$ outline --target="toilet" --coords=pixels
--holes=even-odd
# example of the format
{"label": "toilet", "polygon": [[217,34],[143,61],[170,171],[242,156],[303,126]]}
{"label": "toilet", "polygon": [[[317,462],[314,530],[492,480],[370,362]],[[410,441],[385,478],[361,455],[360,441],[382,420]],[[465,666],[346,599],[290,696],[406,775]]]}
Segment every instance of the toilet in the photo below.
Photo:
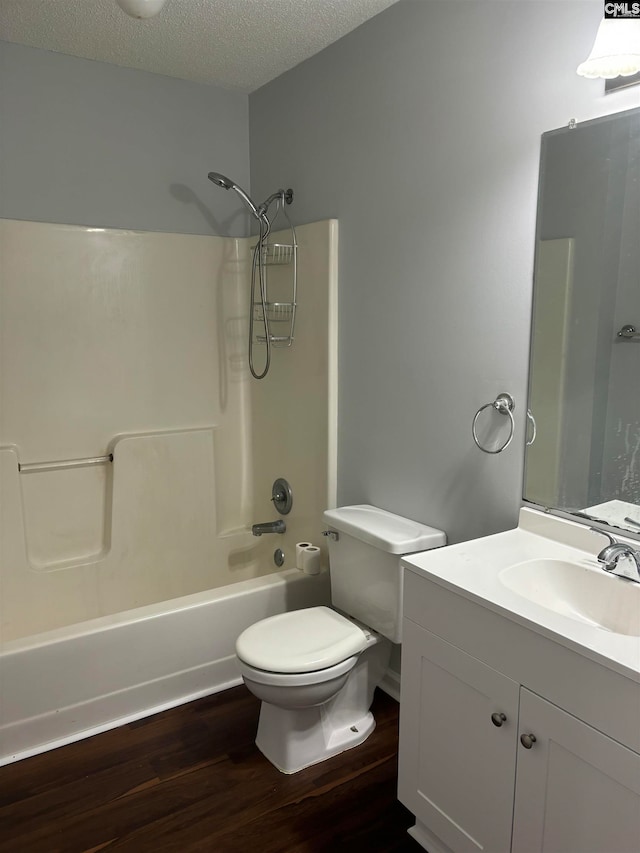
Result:
{"label": "toilet", "polygon": [[239,668],[247,688],[262,701],[256,744],[268,760],[284,773],[294,773],[362,743],[376,726],[370,710],[374,691],[386,672],[393,643],[402,642],[402,583],[401,556],[447,544],[444,532],[365,504],[327,510],[323,515],[328,537],[332,608],[321,606],[284,613],[256,622],[240,634],[235,645]]}

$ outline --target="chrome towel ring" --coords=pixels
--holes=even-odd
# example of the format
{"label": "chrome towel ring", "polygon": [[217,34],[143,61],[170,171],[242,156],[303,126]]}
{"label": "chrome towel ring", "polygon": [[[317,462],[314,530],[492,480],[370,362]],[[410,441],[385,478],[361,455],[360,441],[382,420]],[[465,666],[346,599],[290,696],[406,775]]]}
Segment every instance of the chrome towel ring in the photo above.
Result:
{"label": "chrome towel ring", "polygon": [[526,446],[530,446],[534,444],[537,436],[537,426],[536,421],[531,411],[531,409],[527,409],[527,418],[531,425],[532,430],[530,438],[526,442]]}
{"label": "chrome towel ring", "polygon": [[[506,392],[501,392],[494,401],[485,404],[479,408],[474,417],[472,424],[472,433],[474,441],[478,448],[484,452],[490,454],[498,454],[507,448],[513,439],[515,424],[513,413],[515,406],[515,402],[512,396]],[[510,422],[510,430],[507,439],[502,446],[494,450],[488,449],[481,444],[478,438],[476,430],[477,422],[480,415],[486,408],[492,408],[501,414],[509,416]]]}

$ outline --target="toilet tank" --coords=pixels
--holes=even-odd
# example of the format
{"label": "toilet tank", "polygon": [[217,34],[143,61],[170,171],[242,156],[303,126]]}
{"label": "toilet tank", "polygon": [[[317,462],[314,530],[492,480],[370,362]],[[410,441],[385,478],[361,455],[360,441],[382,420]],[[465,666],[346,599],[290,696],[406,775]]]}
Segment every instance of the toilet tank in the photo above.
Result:
{"label": "toilet tank", "polygon": [[396,515],[369,505],[353,505],[324,511],[323,518],[328,529],[329,547],[329,562],[332,604],[339,610],[355,618],[395,643],[402,642],[402,592],[403,574],[399,559],[404,555],[446,545],[446,536],[442,531]]}

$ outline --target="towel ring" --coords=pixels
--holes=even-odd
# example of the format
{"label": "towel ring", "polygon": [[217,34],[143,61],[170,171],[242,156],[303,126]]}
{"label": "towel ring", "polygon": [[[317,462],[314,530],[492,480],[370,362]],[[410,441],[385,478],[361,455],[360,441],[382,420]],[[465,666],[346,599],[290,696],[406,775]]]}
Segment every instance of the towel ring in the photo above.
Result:
{"label": "towel ring", "polygon": [[[497,397],[495,401],[485,404],[479,408],[474,417],[472,424],[472,433],[474,441],[478,448],[484,452],[490,454],[498,454],[507,448],[513,439],[515,424],[513,413],[515,406],[515,402],[512,396],[506,392],[502,392]],[[480,442],[477,435],[476,429],[478,418],[483,411],[488,408],[492,408],[501,414],[509,416],[510,422],[510,430],[509,435],[503,445],[494,450],[485,448]]]}
{"label": "towel ring", "polygon": [[537,426],[536,421],[531,411],[531,409],[527,409],[527,418],[531,425],[532,430],[530,438],[526,442],[526,446],[530,446],[534,444],[537,436]]}

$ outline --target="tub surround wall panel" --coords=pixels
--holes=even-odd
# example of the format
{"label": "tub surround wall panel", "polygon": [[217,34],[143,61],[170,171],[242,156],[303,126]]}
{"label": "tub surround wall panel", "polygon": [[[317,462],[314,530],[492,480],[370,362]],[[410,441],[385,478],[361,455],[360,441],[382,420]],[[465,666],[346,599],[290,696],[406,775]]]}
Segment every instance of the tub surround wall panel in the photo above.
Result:
{"label": "tub surround wall panel", "polygon": [[[335,506],[335,437],[336,423],[334,402],[337,392],[336,360],[337,350],[336,326],[338,221],[330,220],[297,228],[298,252],[298,282],[295,338],[291,348],[273,348],[272,353],[272,368],[264,380],[251,382],[254,515],[257,522],[279,518],[270,499],[272,484],[277,477],[286,477],[293,490],[293,509],[285,518],[287,529],[286,535],[263,536],[260,547],[267,561],[272,561],[273,550],[279,546],[285,551],[286,565],[295,565],[295,542],[308,541],[322,547],[324,566],[329,565],[323,532],[322,513],[327,507]],[[290,266],[269,268],[273,298],[286,300],[291,272]],[[258,371],[262,369],[265,347],[255,347],[255,364]],[[272,235],[273,242],[288,242],[291,234],[283,231]],[[273,323],[271,333],[278,334],[277,324]],[[289,213],[295,217],[295,202]]]}
{"label": "tub surround wall panel", "polygon": [[[574,71],[591,47],[602,12],[601,0],[465,2],[403,0],[250,96],[252,191],[261,198],[275,182],[295,186],[298,222],[334,216],[340,220],[340,307],[339,504],[367,502],[446,530],[451,543],[516,526],[521,494],[538,168],[541,132],[638,105],[638,87],[604,97],[602,81],[581,79]],[[473,444],[470,425],[477,408],[507,390],[516,398],[516,433],[512,445],[500,456],[485,456]]]}
{"label": "tub surround wall panel", "polygon": [[[231,559],[235,551],[247,548],[251,515],[249,380],[234,361],[238,318],[247,318],[246,260],[235,239],[0,220],[1,279],[0,284],[0,454],[3,466],[3,501],[0,567],[3,588],[0,637],[5,640],[240,581],[272,570],[250,550],[241,561]],[[18,473],[18,464],[47,463],[111,454],[115,461],[99,467]]]}
{"label": "tub surround wall panel", "polygon": [[150,73],[0,41],[0,112],[3,118],[0,127],[0,216],[7,218],[184,233],[246,235],[250,222],[239,198],[215,189],[206,176],[212,168],[229,174],[242,185],[249,186],[248,103],[246,95]]}
{"label": "tub surround wall panel", "polygon": [[240,382],[226,382],[224,399],[217,390],[221,373],[231,371],[224,337],[226,323],[240,310],[223,303],[224,276],[237,265],[237,247],[234,239],[216,238],[2,220],[0,224],[0,249],[2,260],[2,404],[0,426],[1,443],[19,445],[22,463],[102,455],[114,437],[122,433],[186,427],[220,425],[226,417],[235,418],[242,407],[237,398],[246,390]]}
{"label": "tub surround wall panel", "polygon": [[[335,500],[335,419],[330,422],[328,399],[335,400],[335,330],[329,324],[335,318],[337,222],[318,223],[300,228],[299,295],[296,339],[291,349],[275,350],[272,371],[262,384],[249,378],[247,348],[249,294],[250,238],[223,238],[0,220],[0,401],[0,501],[0,638],[3,642],[125,610],[239,582],[277,571],[272,555],[277,546],[285,549],[285,569],[295,567],[295,542],[303,539],[320,542],[322,511]],[[277,516],[270,500],[272,481],[279,475],[290,479],[295,497],[285,536],[252,537],[250,525]],[[110,455],[114,460],[98,466],[19,472],[19,466]]]}

